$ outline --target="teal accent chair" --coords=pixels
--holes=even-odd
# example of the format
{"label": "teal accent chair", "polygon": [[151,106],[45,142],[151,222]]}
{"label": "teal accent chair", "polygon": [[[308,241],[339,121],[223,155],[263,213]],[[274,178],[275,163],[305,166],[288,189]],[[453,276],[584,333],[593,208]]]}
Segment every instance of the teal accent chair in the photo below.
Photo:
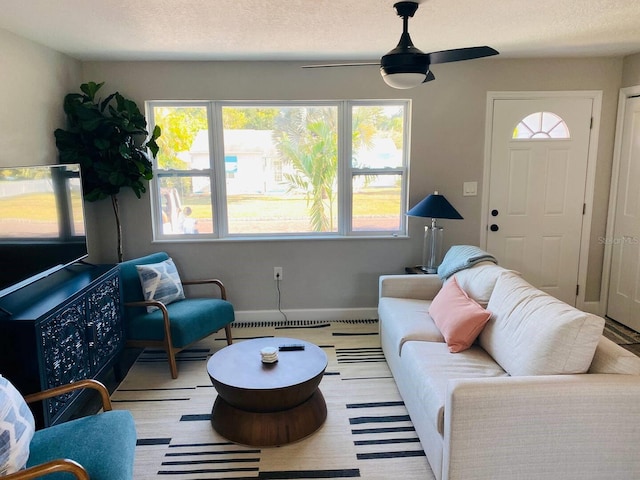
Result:
{"label": "teal accent chair", "polygon": [[29,455],[25,469],[1,478],[8,480],[29,480],[43,477],[49,480],[66,480],[70,479],[93,480],[132,480],[136,442],[136,430],[134,420],[130,412],[126,410],[112,410],[108,391],[104,385],[96,380],[87,379],[24,396],[25,402],[30,403],[65,394],[79,389],[90,388],[98,391],[101,397],[103,412],[72,420],[36,431],[29,445]]}
{"label": "teal accent chair", "polygon": [[[169,259],[169,255],[163,251],[120,263],[120,270],[125,308],[124,323],[127,346],[142,348],[146,347],[163,348],[167,353],[171,375],[174,379],[178,377],[176,354],[191,344],[208,336],[224,327],[228,346],[232,343],[230,324],[235,320],[233,305],[227,301],[226,290],[223,283],[218,279],[194,280],[181,280],[182,285],[215,285],[218,297],[188,298],[175,301],[166,305],[156,300],[146,301],[143,292],[136,266],[159,263]],[[155,306],[159,308],[149,313],[146,306]]]}

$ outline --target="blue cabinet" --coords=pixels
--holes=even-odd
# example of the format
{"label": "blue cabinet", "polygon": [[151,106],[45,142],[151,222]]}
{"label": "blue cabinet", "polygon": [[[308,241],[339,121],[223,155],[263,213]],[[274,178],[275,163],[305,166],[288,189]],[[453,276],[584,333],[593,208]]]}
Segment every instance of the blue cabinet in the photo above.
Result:
{"label": "blue cabinet", "polygon": [[[0,372],[12,382],[24,394],[30,393],[87,378],[100,378],[107,368],[113,366],[124,345],[120,278],[118,265],[96,265],[78,264],[67,268],[22,289],[0,300],[0,306],[5,312],[0,319]],[[34,413],[40,425],[51,425],[70,417],[81,402],[80,391],[46,400]]]}

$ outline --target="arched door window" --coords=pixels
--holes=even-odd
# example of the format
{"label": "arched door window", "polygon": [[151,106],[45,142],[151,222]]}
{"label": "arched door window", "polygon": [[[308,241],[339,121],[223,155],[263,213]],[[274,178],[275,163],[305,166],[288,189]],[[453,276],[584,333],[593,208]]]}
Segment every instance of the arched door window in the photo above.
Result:
{"label": "arched door window", "polygon": [[555,139],[569,139],[570,135],[568,127],[562,118],[551,112],[536,112],[527,116],[520,121],[514,129],[512,138],[516,140]]}

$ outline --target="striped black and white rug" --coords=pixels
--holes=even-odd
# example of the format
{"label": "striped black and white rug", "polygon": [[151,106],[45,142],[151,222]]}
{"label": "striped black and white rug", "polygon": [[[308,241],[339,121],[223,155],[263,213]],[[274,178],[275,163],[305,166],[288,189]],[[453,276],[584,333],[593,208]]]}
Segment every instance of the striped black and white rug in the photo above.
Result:
{"label": "striped black and white rug", "polygon": [[609,318],[605,317],[605,324],[604,335],[619,345],[632,345],[640,343],[640,333],[636,332],[630,328]]}
{"label": "striped black and white rug", "polygon": [[319,345],[328,356],[328,365],[320,387],[327,403],[328,415],[325,423],[314,435],[295,443],[275,448],[254,448],[230,443],[213,430],[210,421],[210,413],[216,394],[206,371],[206,363],[212,354],[225,346],[224,335],[216,334],[180,354],[178,379],[172,381],[166,359],[161,352],[145,350],[112,396],[114,408],[127,408],[133,413],[138,433],[134,479],[285,479],[358,478],[386,480],[392,478],[429,480],[434,478],[409,417],[381,351],[376,320],[327,322],[297,321],[239,324],[232,328],[235,342],[257,337],[274,336],[299,338]]}

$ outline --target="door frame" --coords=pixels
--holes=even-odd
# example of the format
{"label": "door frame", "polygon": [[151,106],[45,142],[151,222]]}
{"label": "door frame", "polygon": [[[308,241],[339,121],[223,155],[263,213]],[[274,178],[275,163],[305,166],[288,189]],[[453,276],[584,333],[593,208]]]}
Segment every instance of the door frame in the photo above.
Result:
{"label": "door frame", "polygon": [[[612,238],[614,234],[616,206],[616,201],[618,193],[622,143],[622,138],[627,99],[634,96],[640,95],[640,85],[622,88],[619,92],[617,116],[615,134],[613,158],[608,210],[605,238]],[[605,316],[608,308],[608,302],[610,279],[612,263],[613,245],[609,242],[604,242],[604,253],[599,315]]]}
{"label": "door frame", "polygon": [[546,98],[562,97],[567,98],[590,98],[593,103],[591,132],[589,138],[584,204],[585,208],[582,225],[578,269],[578,283],[580,287],[576,300],[576,307],[594,313],[599,313],[602,302],[602,288],[599,302],[586,302],[585,298],[593,207],[593,201],[595,185],[598,143],[602,104],[602,91],[487,91],[486,117],[485,124],[485,149],[484,154],[480,232],[480,247],[486,249],[487,241],[489,201],[489,195],[491,156],[492,147],[491,142],[493,119],[493,104],[495,100],[509,99],[522,100],[536,100]]}

